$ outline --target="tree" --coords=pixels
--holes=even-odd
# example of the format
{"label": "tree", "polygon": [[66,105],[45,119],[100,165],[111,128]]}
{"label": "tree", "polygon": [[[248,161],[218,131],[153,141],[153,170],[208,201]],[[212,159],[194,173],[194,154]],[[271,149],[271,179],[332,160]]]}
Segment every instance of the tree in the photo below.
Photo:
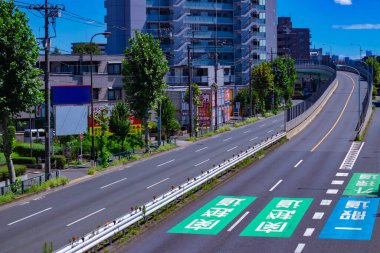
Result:
{"label": "tree", "polygon": [[272,91],[274,83],[274,76],[272,68],[270,63],[268,62],[263,62],[259,65],[254,66],[252,73],[252,84],[253,89],[257,92],[258,96],[259,103],[262,110],[264,112],[266,108],[266,104],[265,102],[269,96],[271,91]]}
{"label": "tree", "polygon": [[372,71],[373,68],[373,82],[376,87],[379,87],[380,85],[380,65],[376,58],[374,57],[368,57],[366,60],[366,62],[369,66]]}
{"label": "tree", "polygon": [[101,166],[104,167],[108,167],[108,159],[110,155],[107,149],[107,144],[108,140],[106,134],[109,129],[109,122],[110,118],[108,115],[108,108],[104,107],[103,107],[94,113],[94,120],[99,124],[101,128],[101,132],[99,136],[97,136],[98,144],[98,148],[100,155],[99,154]]}
{"label": "tree", "polygon": [[130,130],[130,126],[131,122],[129,118],[130,116],[130,111],[129,107],[126,103],[122,102],[118,102],[112,110],[109,127],[111,132],[113,133],[116,138],[120,141],[122,149],[124,150],[124,143],[127,137]]}
{"label": "tree", "polygon": [[179,124],[175,119],[175,108],[172,102],[168,96],[166,94],[161,100],[161,118],[162,126],[164,129],[168,140],[170,133],[171,132],[179,129]]}
{"label": "tree", "polygon": [[144,137],[146,149],[146,153],[150,151],[149,140],[149,132],[148,125],[149,111],[153,109],[164,92],[167,86],[164,80],[165,75],[169,69],[168,64],[161,49],[160,49],[158,40],[155,40],[151,34],[144,34],[136,32],[134,37],[129,40],[130,47],[126,48],[125,53],[126,58],[123,61],[122,75],[125,86],[126,99],[131,108],[134,115],[138,118],[142,119],[144,127]]}
{"label": "tree", "polygon": [[100,54],[101,52],[97,44],[93,43],[81,43],[79,44],[75,44],[73,47],[72,53],[74,54],[81,55],[86,54],[90,54],[92,51],[92,54]]}
{"label": "tree", "polygon": [[41,71],[35,67],[39,53],[39,49],[36,40],[27,24],[28,20],[25,16],[25,13],[19,11],[15,6],[13,1],[0,1],[0,119],[3,132],[3,137],[4,153],[10,177],[10,183],[15,183],[15,173],[13,163],[11,157],[10,133],[8,130],[11,118],[21,112],[28,111],[30,107],[34,106],[42,101],[42,95],[39,89],[42,85],[40,77]]}
{"label": "tree", "polygon": [[[195,83],[193,83],[191,84],[192,88],[192,94],[194,110],[193,112],[196,116],[197,117],[193,117],[193,121],[194,131],[197,137],[198,129],[198,125],[199,127],[198,120],[198,115],[197,110],[199,105],[201,104],[200,97],[202,93],[202,92],[199,88],[199,86]],[[187,88],[184,97],[184,102],[185,100],[188,104],[189,102],[189,92],[190,94],[189,88]]]}
{"label": "tree", "polygon": [[60,55],[61,53],[57,47],[55,47],[53,52],[51,53],[54,55]]}
{"label": "tree", "polygon": [[287,106],[291,106],[291,98],[294,92],[294,84],[297,76],[296,72],[296,68],[293,59],[280,58],[276,58],[272,63],[272,67],[274,70],[274,84],[276,96],[276,101],[275,105],[278,110],[278,96],[282,96],[284,99]]}

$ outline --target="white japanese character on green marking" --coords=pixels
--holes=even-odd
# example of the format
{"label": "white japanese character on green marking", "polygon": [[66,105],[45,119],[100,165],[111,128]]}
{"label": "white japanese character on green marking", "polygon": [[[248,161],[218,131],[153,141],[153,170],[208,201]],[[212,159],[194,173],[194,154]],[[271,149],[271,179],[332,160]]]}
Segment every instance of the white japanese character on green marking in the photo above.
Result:
{"label": "white japanese character on green marking", "polygon": [[359,187],[356,191],[357,194],[371,194],[376,191],[375,190],[374,188],[369,188],[365,190],[364,191],[362,187]]}
{"label": "white japanese character on green marking", "polygon": [[372,180],[370,179],[374,180],[377,180],[378,175],[374,174],[376,175],[372,174],[361,174],[359,178],[359,180]]}
{"label": "white japanese character on green marking", "polygon": [[210,230],[214,228],[220,221],[221,220],[208,220],[200,219],[196,219],[193,221],[184,228],[189,229],[191,229],[196,231],[201,230]]}
{"label": "white japanese character on green marking", "polygon": [[234,206],[238,206],[243,201],[245,201],[245,199],[233,198],[225,198],[221,200],[215,205],[218,206],[225,206],[227,207],[231,205]]}
{"label": "white japanese character on green marking", "polygon": [[286,222],[279,222],[275,223],[271,222],[261,222],[259,226],[254,230],[258,232],[273,233],[271,232],[279,233],[283,232],[288,223]]}
{"label": "white japanese character on green marking", "polygon": [[235,209],[219,208],[211,208],[205,212],[202,216],[207,217],[216,217],[220,218],[225,217],[231,212]]}
{"label": "white japanese character on green marking", "polygon": [[370,181],[360,180],[362,181],[358,181],[356,184],[356,186],[366,187],[371,186],[375,186],[376,181],[375,183],[375,181]]}
{"label": "white japanese character on green marking", "polygon": [[301,200],[281,200],[276,206],[276,208],[291,208],[293,204],[293,208],[298,208],[303,201]]}
{"label": "white japanese character on green marking", "polygon": [[291,219],[296,212],[296,211],[278,210],[272,210],[266,218],[267,219],[276,219],[287,220]]}

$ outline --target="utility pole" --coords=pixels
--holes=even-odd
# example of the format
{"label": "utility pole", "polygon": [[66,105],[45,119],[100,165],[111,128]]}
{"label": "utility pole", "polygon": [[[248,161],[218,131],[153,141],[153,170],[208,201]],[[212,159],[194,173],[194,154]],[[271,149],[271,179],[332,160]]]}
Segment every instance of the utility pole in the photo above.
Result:
{"label": "utility pole", "polygon": [[214,130],[217,130],[218,128],[218,98],[217,94],[218,90],[218,81],[217,77],[218,65],[218,52],[217,54],[218,47],[217,49],[218,36],[217,23],[218,19],[217,14],[218,16],[217,7],[218,0],[216,0],[215,11],[215,27],[214,46],[214,71],[215,79],[214,77],[215,83],[215,94],[214,92],[215,98],[215,126]]}
{"label": "utility pole", "polygon": [[50,98],[50,90],[49,79],[50,65],[49,61],[50,47],[49,24],[49,18],[53,18],[53,23],[55,22],[55,18],[60,15],[60,10],[64,10],[64,7],[60,7],[57,5],[49,5],[48,0],[45,0],[44,5],[30,5],[29,9],[41,11],[43,10],[44,18],[44,28],[45,32],[44,37],[39,39],[43,39],[44,50],[45,56],[44,77],[45,87],[44,89],[45,93],[45,177],[47,181],[50,177],[51,171],[50,155],[51,149],[50,141],[51,141],[50,131],[51,126],[50,109],[51,105]]}
{"label": "utility pole", "polygon": [[193,105],[192,92],[192,68],[191,59],[190,46],[188,46],[188,76],[189,102],[189,127],[190,137],[194,136],[193,135],[193,114],[192,109]]}
{"label": "utility pole", "polygon": [[[274,84],[273,82],[272,93],[272,107],[271,105],[272,112],[274,109],[274,92],[275,86],[274,88]],[[271,48],[271,63],[273,66],[273,48]]]}
{"label": "utility pole", "polygon": [[252,86],[252,58],[251,54],[252,50],[252,45],[250,42],[249,49],[249,62],[250,66],[249,75],[249,99],[250,117],[254,116],[253,115],[253,107]]}

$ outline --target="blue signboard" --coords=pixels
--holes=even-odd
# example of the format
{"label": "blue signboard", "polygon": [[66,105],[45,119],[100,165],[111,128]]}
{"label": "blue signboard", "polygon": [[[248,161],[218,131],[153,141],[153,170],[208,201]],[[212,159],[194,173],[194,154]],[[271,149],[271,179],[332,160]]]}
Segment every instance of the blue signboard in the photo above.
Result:
{"label": "blue signboard", "polygon": [[319,237],[319,238],[332,239],[361,240],[371,240],[372,232],[376,216],[379,203],[379,198],[346,198],[340,198],[340,199],[324,227]]}
{"label": "blue signboard", "polygon": [[78,105],[89,104],[91,101],[91,86],[85,85],[79,85],[77,86],[55,86],[51,87],[52,93],[52,104],[55,105]]}

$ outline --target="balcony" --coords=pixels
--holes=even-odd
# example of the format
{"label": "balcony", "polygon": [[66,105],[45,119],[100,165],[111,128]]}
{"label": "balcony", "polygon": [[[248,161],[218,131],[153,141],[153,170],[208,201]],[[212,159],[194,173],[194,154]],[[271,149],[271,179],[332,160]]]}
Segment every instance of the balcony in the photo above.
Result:
{"label": "balcony", "polygon": [[146,3],[147,7],[171,7],[172,5],[172,1],[170,0],[146,0]]}
{"label": "balcony", "polygon": [[220,3],[204,2],[186,2],[185,7],[188,8],[192,9],[209,10],[233,10],[233,6],[232,4]]}
{"label": "balcony", "polygon": [[[194,34],[194,38],[214,38],[215,36],[215,31],[195,31]],[[218,31],[217,34],[218,38],[227,38],[232,39],[233,37],[233,32],[223,31]],[[192,37],[193,35],[193,33],[191,31],[188,33],[188,37]]]}
{"label": "balcony", "polygon": [[220,17],[216,18],[217,17],[201,16],[189,16],[185,18],[185,22],[190,23],[196,23],[213,24],[233,24],[233,18]]}

